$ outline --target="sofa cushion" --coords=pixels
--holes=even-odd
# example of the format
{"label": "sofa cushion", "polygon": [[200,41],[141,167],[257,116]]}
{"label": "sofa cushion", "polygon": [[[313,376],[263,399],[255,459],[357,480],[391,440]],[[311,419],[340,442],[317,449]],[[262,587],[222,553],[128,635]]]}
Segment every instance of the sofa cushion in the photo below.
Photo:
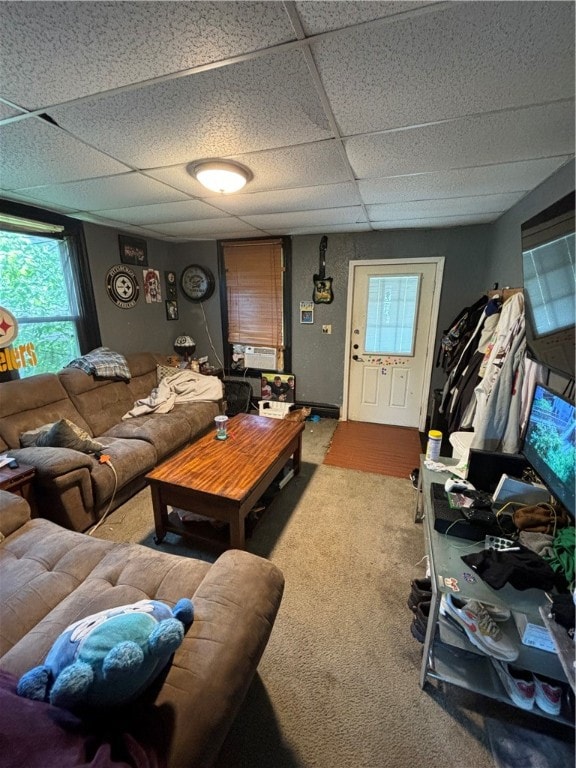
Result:
{"label": "sofa cushion", "polygon": [[0,398],[0,436],[10,448],[20,448],[20,434],[53,422],[66,418],[90,433],[89,427],[69,398],[57,375],[53,374],[39,374],[31,377],[2,383],[2,394]]}
{"label": "sofa cushion", "polygon": [[154,413],[136,417],[120,422],[100,437],[105,443],[108,438],[117,438],[145,440],[153,446],[156,452],[159,461],[190,441],[191,431],[189,421],[180,414],[174,411],[164,414],[158,414]]}
{"label": "sofa cushion", "polygon": [[180,369],[172,366],[166,365],[157,365],[157,383],[159,384],[165,377],[173,375],[181,370]]}
{"label": "sofa cushion", "polygon": [[132,480],[152,469],[157,464],[157,454],[153,445],[143,440],[135,439],[123,439],[107,436],[102,441],[105,453],[110,456],[111,467],[105,463],[99,463],[94,459],[91,474],[95,507],[99,508],[111,498],[114,491],[122,488]]}

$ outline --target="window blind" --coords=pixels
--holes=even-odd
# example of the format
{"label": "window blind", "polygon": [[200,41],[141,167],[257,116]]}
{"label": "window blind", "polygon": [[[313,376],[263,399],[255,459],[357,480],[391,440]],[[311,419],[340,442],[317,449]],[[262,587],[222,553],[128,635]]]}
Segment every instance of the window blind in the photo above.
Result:
{"label": "window blind", "polygon": [[283,327],[283,282],[284,270],[282,240],[266,240],[264,241],[244,241],[236,243],[231,242],[223,244],[223,254],[226,282],[228,309],[228,342],[267,346],[282,350],[284,346]]}

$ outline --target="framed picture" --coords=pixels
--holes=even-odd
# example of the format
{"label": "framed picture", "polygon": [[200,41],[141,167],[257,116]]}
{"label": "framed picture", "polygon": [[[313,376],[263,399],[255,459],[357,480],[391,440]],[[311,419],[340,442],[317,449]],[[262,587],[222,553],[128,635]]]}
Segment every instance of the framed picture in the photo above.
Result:
{"label": "framed picture", "polygon": [[178,320],[179,315],[178,314],[178,305],[177,300],[166,300],[165,302],[166,312],[166,316],[167,320]]}
{"label": "framed picture", "polygon": [[300,304],[300,324],[314,324],[314,305],[312,301],[301,301]]}
{"label": "framed picture", "polygon": [[176,272],[170,270],[164,272],[166,292],[166,298],[175,300],[177,297],[177,277]]}
{"label": "framed picture", "polygon": [[147,244],[145,240],[130,237],[118,234],[121,263],[130,264],[143,267],[148,267],[147,250]]}
{"label": "framed picture", "polygon": [[290,373],[280,374],[276,372],[263,372],[261,379],[261,399],[291,403],[295,403],[295,376]]}

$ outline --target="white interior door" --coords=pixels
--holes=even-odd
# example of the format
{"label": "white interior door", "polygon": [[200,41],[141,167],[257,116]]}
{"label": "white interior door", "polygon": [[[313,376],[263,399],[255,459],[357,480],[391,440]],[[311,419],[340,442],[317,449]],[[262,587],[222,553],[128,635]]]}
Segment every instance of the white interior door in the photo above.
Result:
{"label": "white interior door", "polygon": [[357,421],[414,427],[424,430],[432,365],[443,263],[441,258],[423,259],[351,262],[348,301],[347,358],[345,362],[345,418]]}

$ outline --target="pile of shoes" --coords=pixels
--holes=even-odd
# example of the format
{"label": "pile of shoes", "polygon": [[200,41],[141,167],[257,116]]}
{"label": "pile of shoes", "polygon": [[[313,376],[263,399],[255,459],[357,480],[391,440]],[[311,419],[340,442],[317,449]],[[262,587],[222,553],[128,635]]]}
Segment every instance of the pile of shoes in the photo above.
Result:
{"label": "pile of shoes", "polygon": [[430,603],[432,595],[430,578],[412,579],[410,595],[407,602],[408,606],[414,613],[414,617],[410,629],[413,637],[424,644],[430,608]]}

